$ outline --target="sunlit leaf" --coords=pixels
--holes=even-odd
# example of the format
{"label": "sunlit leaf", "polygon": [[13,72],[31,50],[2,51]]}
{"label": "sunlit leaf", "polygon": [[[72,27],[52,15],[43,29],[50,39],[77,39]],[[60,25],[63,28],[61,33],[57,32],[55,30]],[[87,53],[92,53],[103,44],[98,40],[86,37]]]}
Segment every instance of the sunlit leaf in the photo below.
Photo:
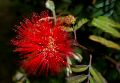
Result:
{"label": "sunlit leaf", "polygon": [[90,82],[91,83],[96,83],[93,77],[90,76],[89,80]]}
{"label": "sunlit leaf", "polygon": [[71,66],[71,70],[74,72],[82,72],[88,69],[88,65],[76,65],[72,67]]}
{"label": "sunlit leaf", "polygon": [[77,24],[75,25],[74,29],[76,30],[80,28],[81,28],[81,26],[88,22],[88,19],[84,18],[80,20],[79,20]]}
{"label": "sunlit leaf", "polygon": [[86,79],[87,79],[88,76],[86,75],[77,75],[79,76],[75,76],[69,77],[67,79],[67,83],[80,83],[84,81]]}
{"label": "sunlit leaf", "polygon": [[26,83],[30,83],[30,80],[26,79]]}
{"label": "sunlit leaf", "polygon": [[[110,34],[115,37],[120,38],[120,32],[114,28],[113,29],[113,25],[116,25],[112,23],[111,24],[107,22],[111,21],[109,20],[110,21],[102,20],[98,17],[99,18],[94,18],[92,22],[92,25],[104,31],[105,32],[109,33]],[[103,18],[102,17],[102,19],[103,19]],[[104,19],[105,19],[105,18],[104,17]],[[112,26],[111,27],[111,25],[112,25]],[[118,26],[118,25],[117,24],[117,26]]]}
{"label": "sunlit leaf", "polygon": [[103,16],[99,16],[101,17],[98,17],[98,19],[105,23],[107,23],[105,24],[115,28],[119,28],[120,30],[120,24],[107,17]]}
{"label": "sunlit leaf", "polygon": [[106,79],[100,74],[102,73],[99,73],[95,68],[94,70],[103,82],[103,83],[107,83]]}
{"label": "sunlit leaf", "polygon": [[[106,79],[103,79],[102,75],[97,72],[96,71],[93,67],[90,67],[89,71],[91,75],[92,75],[96,82],[97,83],[108,83],[104,80]],[[102,77],[102,78],[101,79],[101,77]],[[92,81],[93,83],[93,80]]]}
{"label": "sunlit leaf", "polygon": [[102,37],[93,35],[90,35],[89,38],[90,39],[101,44],[107,46],[105,47],[113,48],[119,50],[120,50],[120,45],[119,45],[116,43],[112,41],[106,39]]}

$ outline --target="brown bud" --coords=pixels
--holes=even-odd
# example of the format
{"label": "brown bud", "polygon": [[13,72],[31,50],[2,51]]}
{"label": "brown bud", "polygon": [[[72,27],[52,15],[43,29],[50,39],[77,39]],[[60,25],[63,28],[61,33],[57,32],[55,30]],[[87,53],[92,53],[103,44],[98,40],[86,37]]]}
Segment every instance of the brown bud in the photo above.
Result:
{"label": "brown bud", "polygon": [[64,23],[69,24],[67,25],[74,24],[76,20],[76,19],[73,15],[67,15],[69,16],[65,16],[64,19]]}

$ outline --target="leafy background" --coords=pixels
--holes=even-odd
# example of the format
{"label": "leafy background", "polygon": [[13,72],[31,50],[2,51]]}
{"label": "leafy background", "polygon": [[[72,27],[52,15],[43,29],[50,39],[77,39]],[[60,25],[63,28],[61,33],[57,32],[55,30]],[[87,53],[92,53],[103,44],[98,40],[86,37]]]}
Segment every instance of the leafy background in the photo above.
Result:
{"label": "leafy background", "polygon": [[[105,57],[107,56],[111,57],[113,61],[114,59],[119,65],[120,59],[120,50],[112,49],[113,48],[108,48],[100,43],[100,42],[97,43],[93,41],[88,38],[90,35],[96,35],[112,41],[115,42],[120,45],[120,37],[117,38],[112,35],[114,34],[110,35],[109,33],[105,33],[105,30],[101,29],[101,26],[96,26],[96,25],[92,24],[92,22],[95,23],[95,20],[92,20],[99,17],[100,16],[105,16],[110,18],[114,20],[116,24],[120,22],[120,0],[58,0],[54,0],[56,7],[56,11],[57,15],[66,15],[70,14],[74,15],[78,19],[86,18],[90,21],[87,23],[79,29],[77,31],[77,37],[80,44],[86,47],[91,50],[92,50],[93,60],[92,59],[92,64],[105,78],[108,82],[109,83],[120,81],[120,68],[116,68],[116,64],[107,58]],[[46,0],[0,0],[0,83],[13,83],[12,78],[13,76],[19,68],[14,60],[18,58],[17,57],[12,51],[13,49],[10,43],[11,38],[15,37],[15,33],[13,30],[15,27],[15,25],[19,25],[20,20],[21,21],[26,17],[30,17],[33,12],[38,12],[38,13],[46,9],[44,3],[45,5]],[[43,77],[29,77],[31,83],[64,83],[65,81],[64,73],[63,73],[56,77],[52,76],[51,76],[47,79]],[[84,64],[88,64],[88,58],[89,52],[84,50],[80,50],[82,51],[82,55],[84,58],[82,63]],[[99,21],[97,25],[99,25],[100,22],[104,27],[110,21],[106,20],[99,20]],[[120,31],[120,29],[117,29],[117,31]],[[120,25],[117,26],[120,27]]]}

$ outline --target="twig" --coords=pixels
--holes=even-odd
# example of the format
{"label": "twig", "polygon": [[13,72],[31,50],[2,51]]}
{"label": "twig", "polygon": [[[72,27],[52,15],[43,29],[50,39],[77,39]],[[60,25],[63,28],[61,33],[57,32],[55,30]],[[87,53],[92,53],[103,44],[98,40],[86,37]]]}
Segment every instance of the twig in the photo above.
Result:
{"label": "twig", "polygon": [[76,29],[75,31],[73,27],[74,35],[74,45],[78,46],[83,49],[86,50],[87,50],[89,49],[84,46],[78,43],[76,33]]}
{"label": "twig", "polygon": [[76,42],[77,41],[76,30],[75,31],[73,27],[74,33],[74,42]]}
{"label": "twig", "polygon": [[106,56],[105,57],[105,58],[113,63],[113,64],[117,65],[118,62],[111,58],[112,57]]}
{"label": "twig", "polygon": [[[92,60],[92,55],[90,54],[89,66],[89,71],[91,66]],[[88,78],[87,83],[89,83],[90,73],[88,70]]]}
{"label": "twig", "polygon": [[105,58],[113,63],[116,67],[116,68],[120,74],[120,62],[115,61],[115,60],[108,56],[105,56]]}
{"label": "twig", "polygon": [[73,44],[85,50],[89,50],[89,49],[82,45],[77,42],[77,44]]}
{"label": "twig", "polygon": [[89,65],[93,64],[92,63],[92,55],[90,53],[90,58]]}

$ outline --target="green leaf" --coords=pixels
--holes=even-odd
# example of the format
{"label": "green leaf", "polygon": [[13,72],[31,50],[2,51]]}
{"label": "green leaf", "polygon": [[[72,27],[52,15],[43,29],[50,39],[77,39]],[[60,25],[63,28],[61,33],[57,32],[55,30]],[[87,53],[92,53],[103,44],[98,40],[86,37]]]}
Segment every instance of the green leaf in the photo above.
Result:
{"label": "green leaf", "polygon": [[82,72],[88,69],[88,65],[76,65],[72,67],[71,66],[71,70],[74,72]]}
{"label": "green leaf", "polygon": [[105,47],[113,48],[119,50],[120,50],[120,45],[119,45],[116,43],[111,41],[99,36],[91,35],[90,34],[89,39],[90,39],[101,44],[107,46]]}
{"label": "green leaf", "polygon": [[79,76],[75,76],[69,77],[67,79],[67,83],[80,83],[84,81],[86,79],[87,79],[88,76],[86,75],[77,75]]}
{"label": "green leaf", "polygon": [[26,83],[30,83],[30,80],[28,79],[26,79]]}
{"label": "green leaf", "polygon": [[79,20],[77,24],[73,27],[67,27],[64,29],[68,32],[73,32],[74,30],[78,30],[80,28],[86,23],[88,22],[88,19],[84,18],[80,20]]}
{"label": "green leaf", "polygon": [[90,76],[89,81],[90,79],[90,83],[96,83],[93,77]]}
{"label": "green leaf", "polygon": [[[102,75],[97,72],[96,71],[93,67],[90,67],[89,70],[90,74],[92,75],[96,82],[97,83],[108,83],[104,80],[106,79],[103,79]],[[101,79],[101,77],[102,77],[102,78]],[[92,81],[93,83],[93,80]]]}
{"label": "green leaf", "polygon": [[83,25],[88,22],[88,19],[86,18],[82,18],[84,19],[79,20],[77,24],[75,25],[74,30],[76,30],[82,27],[82,25]]}
{"label": "green leaf", "polygon": [[99,73],[95,68],[94,70],[103,82],[103,83],[107,83],[106,79],[100,74],[102,73]]}
{"label": "green leaf", "polygon": [[116,22],[111,19],[108,19],[110,18],[103,16],[97,17],[100,18],[98,19],[110,26],[114,28],[119,28],[120,30],[120,24]]}
{"label": "green leaf", "polygon": [[[100,16],[100,18],[98,17],[99,18],[94,18],[92,22],[92,25],[104,31],[105,32],[109,33],[110,34],[115,37],[120,38],[120,32],[119,32],[114,28],[112,27],[116,24],[111,23],[113,22],[109,23],[108,23],[110,20],[109,21],[103,20],[102,21]],[[103,19],[103,16],[102,18]],[[104,19],[105,19],[105,18],[104,17]],[[112,26],[111,27],[111,25],[112,25]],[[117,24],[117,26],[118,26],[118,25]]]}

